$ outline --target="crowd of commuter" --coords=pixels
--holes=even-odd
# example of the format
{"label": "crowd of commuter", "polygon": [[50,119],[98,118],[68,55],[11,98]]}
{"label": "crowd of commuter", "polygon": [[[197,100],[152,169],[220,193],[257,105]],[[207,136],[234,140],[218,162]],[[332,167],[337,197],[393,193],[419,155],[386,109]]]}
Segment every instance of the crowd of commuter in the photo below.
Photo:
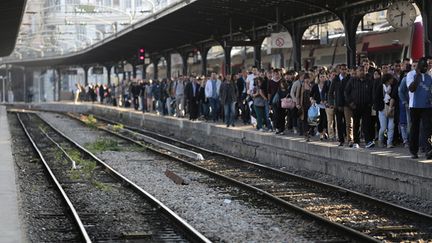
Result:
{"label": "crowd of commuter", "polygon": [[365,59],[356,68],[349,68],[344,63],[331,68],[316,67],[298,72],[280,69],[260,70],[254,67],[250,71],[245,70],[224,76],[213,73],[208,77],[192,75],[160,80],[142,80],[122,81],[116,85],[90,85],[86,87],[76,84],[75,101],[84,100],[132,108],[146,112],[155,112],[161,115],[184,117],[194,120],[200,119],[211,122],[224,121],[227,127],[240,123],[253,125],[260,132],[273,132],[279,136],[288,132],[294,135],[304,136],[307,142],[313,136],[319,136],[320,140],[338,142],[340,146],[359,148],[363,139],[365,148],[371,148],[375,146],[390,148],[399,145],[408,148],[413,158],[418,158],[419,149],[425,153],[428,159],[432,158],[430,139],[432,130],[432,57],[427,57],[413,63],[408,59],[377,67],[372,61]]}

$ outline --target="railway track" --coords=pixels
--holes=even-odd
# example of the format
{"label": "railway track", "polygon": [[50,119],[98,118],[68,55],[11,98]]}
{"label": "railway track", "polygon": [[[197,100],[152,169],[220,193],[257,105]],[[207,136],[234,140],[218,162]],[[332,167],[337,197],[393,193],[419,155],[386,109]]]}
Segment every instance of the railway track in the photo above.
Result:
{"label": "railway track", "polygon": [[432,216],[377,199],[373,197],[340,187],[324,183],[297,175],[213,151],[194,145],[139,128],[122,125],[123,129],[107,129],[108,125],[114,125],[118,123],[97,116],[99,128],[130,141],[141,145],[140,136],[148,136],[173,145],[200,153],[204,156],[204,160],[187,160],[170,155],[165,155],[179,160],[196,169],[201,170],[245,188],[252,190],[283,206],[294,208],[328,224],[332,224],[334,228],[351,235],[355,240],[364,241],[405,242],[432,242]]}
{"label": "railway track", "polygon": [[88,151],[43,120],[37,114],[23,113],[16,113],[17,117],[24,131],[35,150],[43,162],[51,180],[55,182],[56,187],[62,195],[74,217],[75,223],[79,229],[82,242],[130,242],[134,241],[167,242],[211,242],[198,232],[177,215],[148,193],[111,168]]}
{"label": "railway track", "polygon": [[24,228],[28,239],[31,242],[81,242],[85,240],[83,236],[78,229],[77,224],[61,193],[55,189],[56,185],[54,185],[53,181],[48,179],[46,167],[44,167],[43,163],[35,152],[31,144],[23,130],[16,116],[8,114],[9,126],[12,138],[13,157],[17,168],[17,185],[20,192],[19,195],[20,198],[19,203],[24,212],[23,217]]}

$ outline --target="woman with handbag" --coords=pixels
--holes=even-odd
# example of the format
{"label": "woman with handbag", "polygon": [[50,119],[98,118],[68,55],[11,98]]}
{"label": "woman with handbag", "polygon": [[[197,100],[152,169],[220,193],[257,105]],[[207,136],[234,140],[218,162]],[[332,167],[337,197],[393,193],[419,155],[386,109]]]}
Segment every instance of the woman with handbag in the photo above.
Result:
{"label": "woman with handbag", "polygon": [[379,138],[378,143],[380,147],[384,147],[384,133],[387,129],[387,148],[393,148],[394,126],[395,128],[394,120],[394,116],[395,106],[397,103],[398,96],[398,92],[393,75],[389,74],[384,74],[382,77],[382,85],[375,86],[376,90],[374,90],[374,108],[378,113],[380,123]]}
{"label": "woman with handbag", "polygon": [[[279,86],[277,91],[276,92],[275,96],[278,96],[279,98],[277,102],[273,103],[273,107],[275,118],[275,122],[276,134],[281,135],[283,135],[285,130],[287,110],[288,100],[287,101],[289,94],[288,85],[286,81],[282,79],[282,80],[279,81]],[[292,98],[291,101],[292,103]]]}

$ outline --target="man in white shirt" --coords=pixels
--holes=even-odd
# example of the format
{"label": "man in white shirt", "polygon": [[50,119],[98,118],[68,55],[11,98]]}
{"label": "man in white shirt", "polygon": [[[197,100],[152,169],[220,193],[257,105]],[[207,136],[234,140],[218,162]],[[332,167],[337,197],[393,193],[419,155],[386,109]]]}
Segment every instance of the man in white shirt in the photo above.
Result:
{"label": "man in white shirt", "polygon": [[[253,65],[252,70],[247,76],[246,81],[247,93],[250,97],[253,93],[254,85],[254,80],[257,76],[258,78],[258,71],[257,67],[254,66]],[[251,123],[252,125],[256,125],[256,120],[252,115],[251,117]],[[248,102],[249,108],[251,110],[253,109],[252,104],[253,106],[253,102],[251,98],[251,101]]]}
{"label": "man in white shirt", "polygon": [[[419,134],[423,133],[424,136],[420,136],[425,139],[431,137],[432,99],[432,78],[428,73],[428,61],[426,58],[422,58],[418,63],[416,70],[413,70],[408,73],[406,79],[406,85],[409,90],[409,104],[411,123],[409,144],[409,148],[413,159],[418,158],[419,143]],[[430,144],[427,143],[426,153],[426,159],[432,159],[432,152]],[[420,132],[420,121],[424,125]]]}
{"label": "man in white shirt", "polygon": [[217,79],[217,77],[216,73],[212,73],[210,78],[207,82],[205,88],[205,96],[209,101],[210,106],[211,108],[212,118],[215,123],[218,120],[219,108],[219,95],[221,83],[221,81]]}

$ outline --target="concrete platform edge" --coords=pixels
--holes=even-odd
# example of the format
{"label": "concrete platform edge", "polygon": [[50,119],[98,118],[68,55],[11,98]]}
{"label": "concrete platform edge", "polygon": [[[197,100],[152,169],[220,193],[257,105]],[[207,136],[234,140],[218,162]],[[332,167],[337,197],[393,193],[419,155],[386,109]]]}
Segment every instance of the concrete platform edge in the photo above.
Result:
{"label": "concrete platform edge", "polygon": [[6,107],[0,105],[0,213],[1,217],[0,224],[0,242],[23,242],[25,238],[23,235],[18,207],[18,199],[13,154],[12,156],[11,137],[7,118]]}

